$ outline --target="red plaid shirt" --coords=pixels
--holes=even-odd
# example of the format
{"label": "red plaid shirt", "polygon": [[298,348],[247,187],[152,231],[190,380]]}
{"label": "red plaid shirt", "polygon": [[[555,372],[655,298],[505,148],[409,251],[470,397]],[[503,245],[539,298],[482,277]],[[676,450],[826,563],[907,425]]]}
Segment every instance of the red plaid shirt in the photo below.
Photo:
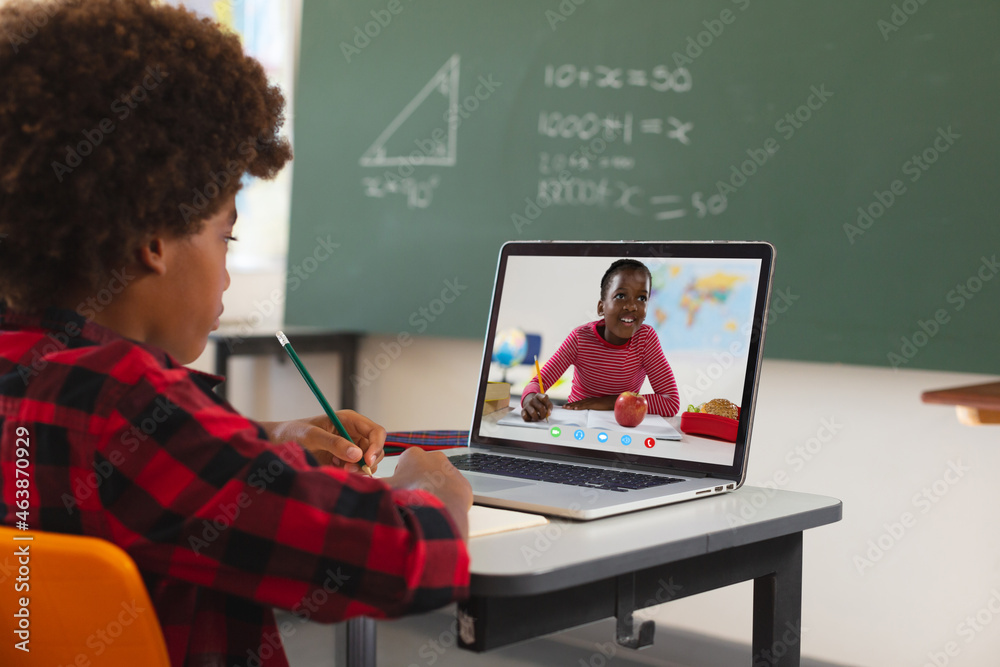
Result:
{"label": "red plaid shirt", "polygon": [[318,622],[334,622],[357,616],[384,617],[433,609],[468,594],[469,555],[449,515],[438,500],[425,492],[392,490],[382,481],[321,465],[297,443],[272,444],[258,425],[240,415],[210,390],[221,379],[183,367],[160,349],[126,339],[71,312],[50,310],[40,317],[9,312],[0,303],[0,522],[15,525],[15,445],[17,428],[27,429],[30,442],[30,529],[99,536],[124,548],[139,566],[159,618],[173,666],[287,665],[271,607],[278,607]]}

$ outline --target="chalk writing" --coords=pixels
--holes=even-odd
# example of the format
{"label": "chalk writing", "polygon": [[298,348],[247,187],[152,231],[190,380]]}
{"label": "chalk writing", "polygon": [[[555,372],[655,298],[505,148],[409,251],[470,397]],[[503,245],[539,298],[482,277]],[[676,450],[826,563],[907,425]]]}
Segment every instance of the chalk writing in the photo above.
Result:
{"label": "chalk writing", "polygon": [[408,209],[427,208],[431,203],[434,191],[440,183],[440,177],[435,174],[424,180],[419,180],[412,178],[401,178],[387,171],[384,177],[367,177],[362,179],[362,184],[365,189],[364,195],[374,198],[383,198],[391,194],[398,194],[406,197]]}
{"label": "chalk writing", "polygon": [[594,112],[588,112],[581,115],[575,114],[565,114],[557,111],[549,112],[542,110],[539,115],[538,130],[541,135],[551,137],[587,141],[599,135],[608,141],[613,141],[620,136],[625,144],[632,144],[633,116],[630,111],[622,116],[608,113],[602,117]]}
{"label": "chalk writing", "polygon": [[544,75],[545,87],[563,89],[575,86],[582,88],[592,88],[618,90],[628,88],[647,88],[659,92],[673,91],[679,93],[691,91],[692,86],[692,77],[686,67],[679,67],[672,71],[665,65],[654,66],[651,71],[601,65],[590,68],[567,64],[556,66],[550,64],[545,66]]}
{"label": "chalk writing", "polygon": [[570,154],[541,152],[539,156],[539,174],[557,174],[566,169],[585,171],[596,169],[632,170],[635,166],[635,158],[631,156],[620,155],[610,156],[591,156],[578,153]]}
{"label": "chalk writing", "polygon": [[723,196],[716,194],[704,199],[701,192],[695,192],[692,196],[692,204],[696,210],[699,218],[703,218],[709,215],[718,215],[725,211],[729,201]]}
{"label": "chalk writing", "polygon": [[541,135],[549,137],[587,141],[598,136],[610,141],[619,136],[626,145],[631,145],[636,125],[640,134],[649,135],[662,135],[665,139],[675,141],[684,145],[690,145],[694,123],[670,116],[665,119],[659,118],[642,118],[636,122],[631,112],[620,114],[608,113],[603,115],[593,112],[578,114],[542,110],[539,114],[538,130]]}
{"label": "chalk writing", "polygon": [[[443,65],[397,115],[359,159],[360,166],[376,167],[408,165],[456,166],[457,158],[457,130],[460,123],[459,114],[459,88],[460,56],[456,53]],[[419,150],[394,154],[387,149],[387,144],[406,122],[419,106],[435,103],[445,110],[442,116],[447,122],[447,134],[442,130],[439,137],[433,137],[434,144],[429,151],[420,146],[417,137],[413,138]],[[402,145],[408,149],[406,141]]]}
{"label": "chalk writing", "polygon": [[[685,197],[674,193],[647,195],[643,187],[606,177],[594,178],[570,176],[563,173],[557,178],[539,178],[536,201],[540,207],[561,206],[606,208],[620,210],[637,217],[649,216],[658,221],[669,221],[686,217],[690,210],[684,207]],[[699,218],[718,215],[727,210],[726,198],[716,195],[706,197],[701,191],[691,194],[690,203]]]}

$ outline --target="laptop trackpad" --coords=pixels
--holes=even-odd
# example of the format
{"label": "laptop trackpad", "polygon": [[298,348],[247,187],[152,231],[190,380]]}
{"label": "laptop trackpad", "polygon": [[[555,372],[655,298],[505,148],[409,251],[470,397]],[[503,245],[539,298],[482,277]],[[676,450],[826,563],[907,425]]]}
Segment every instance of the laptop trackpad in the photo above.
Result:
{"label": "laptop trackpad", "polygon": [[531,482],[524,482],[512,479],[507,479],[481,476],[472,474],[474,475],[466,475],[472,487],[473,493],[487,493],[527,486],[531,485]]}

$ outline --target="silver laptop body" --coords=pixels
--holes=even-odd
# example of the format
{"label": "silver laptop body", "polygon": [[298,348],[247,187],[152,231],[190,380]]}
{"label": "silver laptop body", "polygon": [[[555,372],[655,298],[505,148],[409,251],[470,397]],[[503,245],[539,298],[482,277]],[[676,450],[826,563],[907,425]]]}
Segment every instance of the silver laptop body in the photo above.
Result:
{"label": "silver laptop body", "polygon": [[[765,242],[604,242],[540,241],[505,243],[499,257],[474,414],[468,447],[449,451],[473,486],[475,503],[586,520],[717,494],[740,488],[745,478],[773,271],[774,247]],[[535,375],[534,355],[544,366],[574,328],[593,322],[602,327],[596,306],[601,299],[601,278],[614,260],[635,259],[647,266],[652,278],[644,322],[655,330],[679,392],[680,410],[666,421],[677,435],[658,431],[642,432],[645,422],[632,429],[608,422],[611,413],[595,414],[569,426],[520,423],[520,393]],[[600,482],[555,483],[536,479],[550,462],[609,471],[613,478],[657,484],[649,488],[608,488],[627,484]],[[687,432],[681,426],[682,412],[716,398],[729,400],[740,408],[734,443],[720,433],[718,418],[684,415]],[[469,454],[485,454],[522,460],[521,471],[511,476],[469,470]],[[510,406],[484,414],[488,381],[510,382]],[[572,365],[546,393],[557,406],[569,396],[576,370]],[[629,473],[664,478],[650,482]],[[640,393],[652,392],[648,377]]]}

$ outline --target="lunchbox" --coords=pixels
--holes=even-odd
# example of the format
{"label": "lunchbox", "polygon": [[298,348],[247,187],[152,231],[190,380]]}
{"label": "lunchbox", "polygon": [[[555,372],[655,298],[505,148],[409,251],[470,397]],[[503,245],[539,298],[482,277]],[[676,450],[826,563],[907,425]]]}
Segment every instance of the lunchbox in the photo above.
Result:
{"label": "lunchbox", "polygon": [[708,436],[731,442],[736,442],[739,420],[706,413],[685,412],[681,414],[680,430],[685,433],[693,435]]}

